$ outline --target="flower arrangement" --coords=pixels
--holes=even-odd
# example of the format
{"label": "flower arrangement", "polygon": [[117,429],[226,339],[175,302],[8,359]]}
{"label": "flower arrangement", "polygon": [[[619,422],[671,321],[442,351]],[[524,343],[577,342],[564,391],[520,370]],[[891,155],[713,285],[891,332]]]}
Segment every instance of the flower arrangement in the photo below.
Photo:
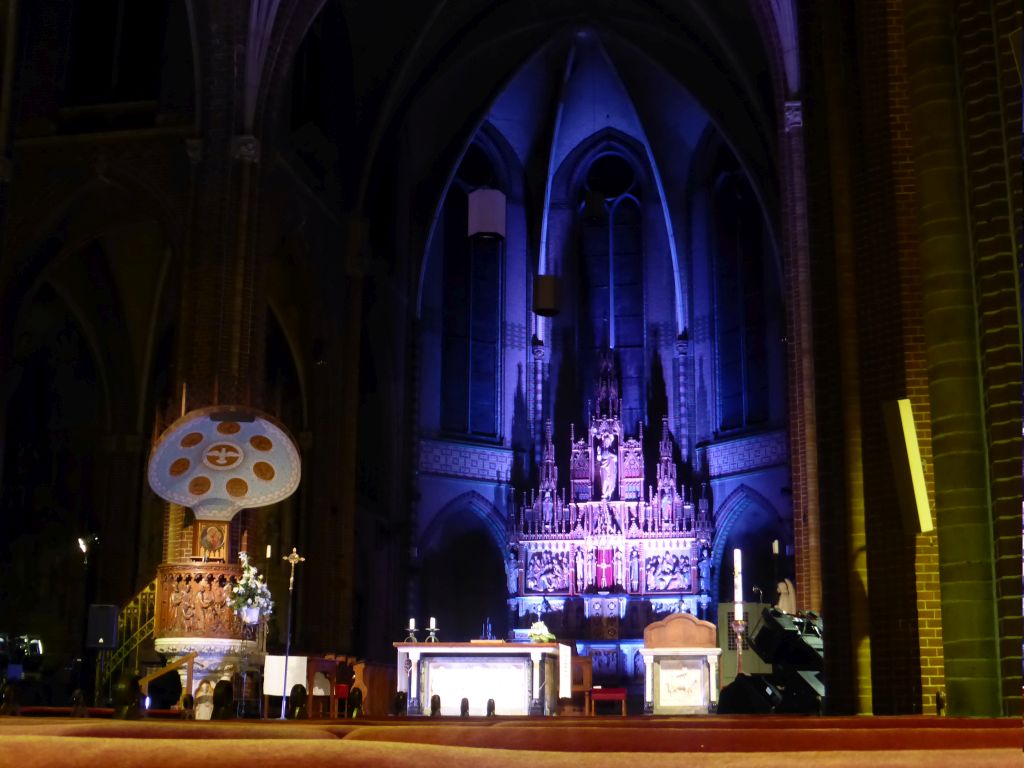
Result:
{"label": "flower arrangement", "polygon": [[550,632],[543,621],[535,621],[532,625],[528,632],[528,636],[532,642],[552,642],[556,640],[555,635]]}
{"label": "flower arrangement", "polygon": [[273,612],[274,605],[271,593],[262,576],[250,562],[247,553],[242,552],[238,554],[243,568],[242,575],[232,588],[228,602],[231,608],[240,616],[244,617],[246,613],[252,614],[254,610],[260,615],[267,616]]}

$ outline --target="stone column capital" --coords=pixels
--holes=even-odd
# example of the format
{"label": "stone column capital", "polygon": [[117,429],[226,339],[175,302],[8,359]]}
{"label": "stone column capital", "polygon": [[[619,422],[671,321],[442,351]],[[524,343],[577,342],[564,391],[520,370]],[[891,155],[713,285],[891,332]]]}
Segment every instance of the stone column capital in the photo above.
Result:
{"label": "stone column capital", "polygon": [[254,163],[258,163],[260,158],[261,146],[260,141],[254,136],[250,134],[242,134],[231,137],[231,156],[235,159],[245,162]]}

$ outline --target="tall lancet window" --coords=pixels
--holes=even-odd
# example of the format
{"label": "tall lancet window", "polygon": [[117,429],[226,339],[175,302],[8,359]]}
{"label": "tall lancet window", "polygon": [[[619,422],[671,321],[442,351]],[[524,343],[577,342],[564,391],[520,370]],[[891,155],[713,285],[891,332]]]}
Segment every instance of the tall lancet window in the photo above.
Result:
{"label": "tall lancet window", "polygon": [[736,171],[720,176],[714,192],[715,274],[715,298],[718,364],[719,425],[722,432],[756,425],[769,420],[769,397],[766,337],[764,233],[761,212],[752,190],[744,177]]}
{"label": "tall lancet window", "polygon": [[489,440],[498,438],[500,419],[500,337],[502,310],[503,238],[484,235],[467,236],[468,214],[468,192],[473,188],[490,185],[490,165],[484,153],[474,145],[468,152],[447,195],[444,207],[444,240],[441,383],[441,427],[444,432]]}
{"label": "tall lancet window", "polygon": [[593,384],[599,352],[606,344],[614,350],[620,375],[623,424],[631,433],[645,416],[644,357],[644,316],[642,218],[635,174],[631,166],[619,155],[607,154],[594,161],[586,176],[580,215],[580,274],[581,294],[578,346],[585,389]]}

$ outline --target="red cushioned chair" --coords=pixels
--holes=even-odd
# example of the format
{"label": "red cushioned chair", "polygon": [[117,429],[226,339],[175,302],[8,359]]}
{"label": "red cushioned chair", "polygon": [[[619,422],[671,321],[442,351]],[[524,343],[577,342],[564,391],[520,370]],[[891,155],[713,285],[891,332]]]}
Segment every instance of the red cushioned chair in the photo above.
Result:
{"label": "red cushioned chair", "polygon": [[589,715],[592,716],[596,715],[596,703],[599,701],[617,701],[621,702],[621,716],[626,717],[626,702],[627,688],[592,688],[590,694],[590,708]]}
{"label": "red cushioned chair", "polygon": [[349,686],[346,684],[336,684],[334,688],[335,695],[332,698],[330,715],[331,719],[338,719],[338,703],[340,699],[344,701],[342,717],[347,719],[347,708],[349,692]]}

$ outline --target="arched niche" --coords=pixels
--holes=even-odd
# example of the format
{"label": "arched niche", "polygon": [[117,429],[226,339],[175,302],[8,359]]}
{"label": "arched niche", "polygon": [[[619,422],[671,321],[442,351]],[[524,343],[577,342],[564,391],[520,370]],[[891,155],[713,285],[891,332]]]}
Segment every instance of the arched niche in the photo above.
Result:
{"label": "arched niche", "polygon": [[489,617],[495,635],[502,638],[507,631],[506,578],[504,567],[505,521],[493,504],[477,492],[469,491],[453,499],[435,514],[418,541],[420,602],[423,618],[419,623],[422,627],[429,616],[434,616],[442,630],[442,638],[453,641],[465,641],[480,635],[481,625]]}

